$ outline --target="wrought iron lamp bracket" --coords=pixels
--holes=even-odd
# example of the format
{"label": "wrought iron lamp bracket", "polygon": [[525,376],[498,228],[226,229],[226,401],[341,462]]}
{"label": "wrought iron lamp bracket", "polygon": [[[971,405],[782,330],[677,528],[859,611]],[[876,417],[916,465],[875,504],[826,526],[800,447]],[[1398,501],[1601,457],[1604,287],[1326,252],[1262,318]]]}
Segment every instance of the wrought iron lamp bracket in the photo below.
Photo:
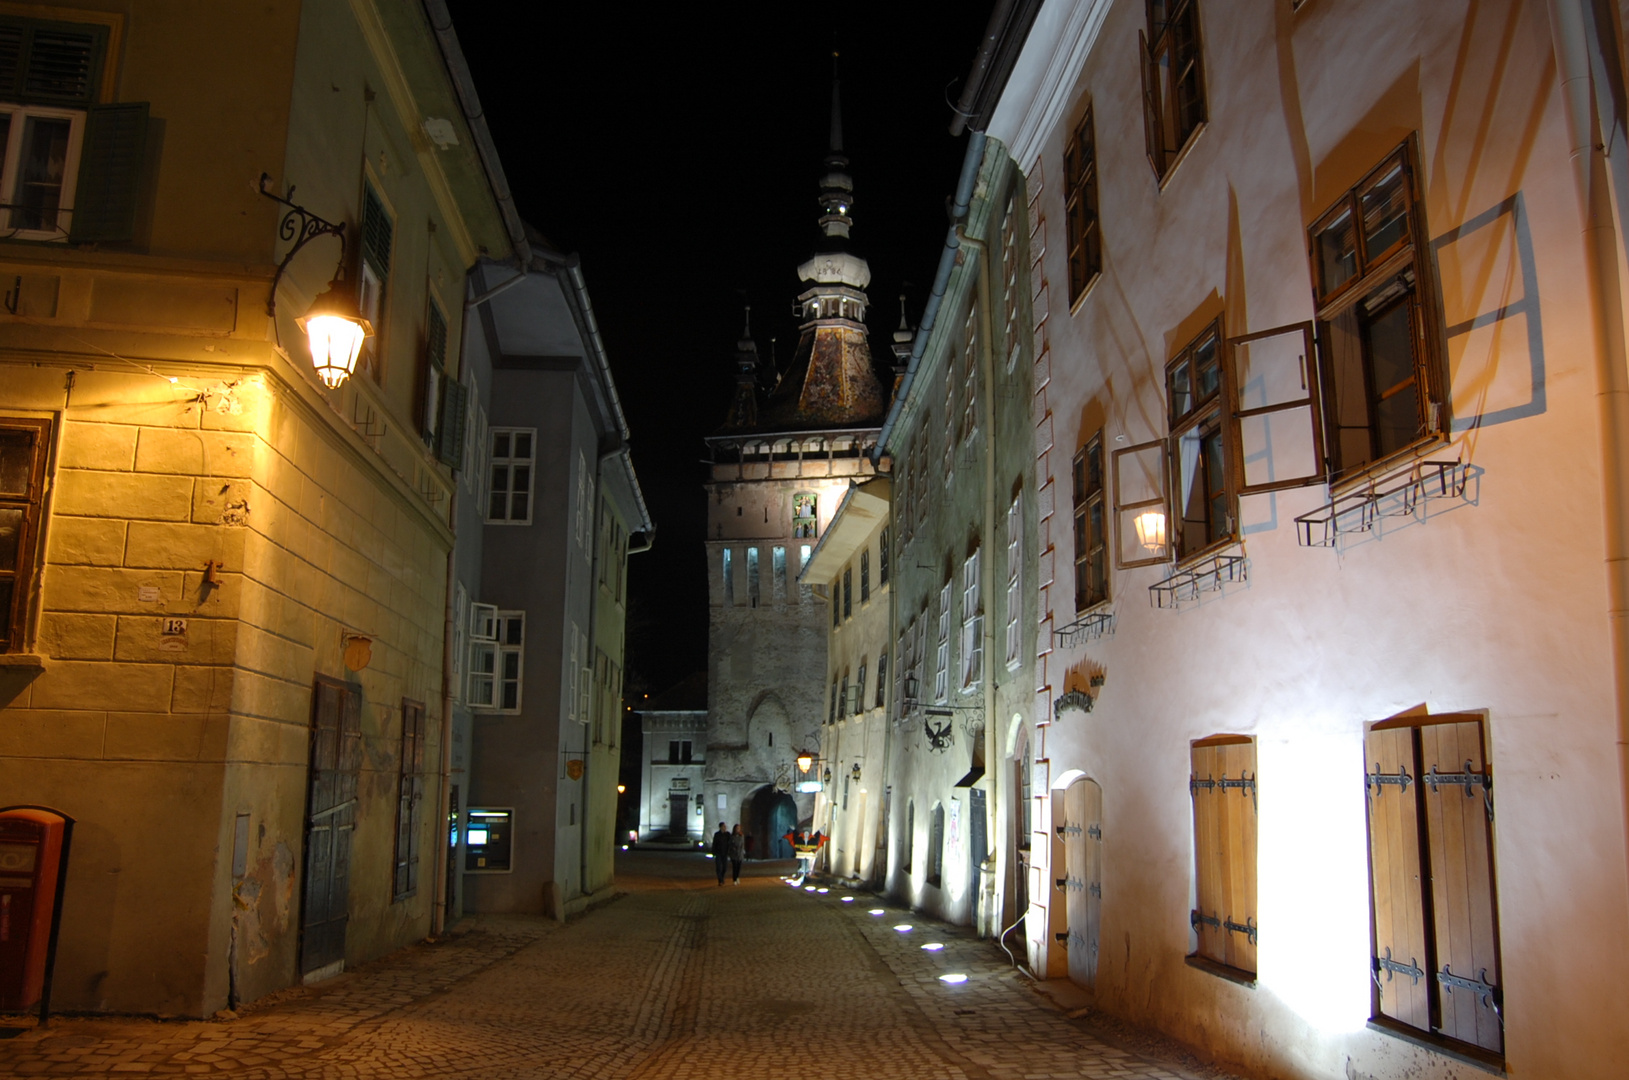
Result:
{"label": "wrought iron lamp bracket", "polygon": [[340,240],[340,253],[334,276],[335,281],[343,279],[346,250],[346,225],[333,223],[314,214],[302,206],[292,201],[295,191],[294,185],[289,187],[287,198],[267,189],[266,185],[271,178],[268,174],[262,173],[259,180],[259,193],[280,205],[288,208],[279,224],[278,233],[283,241],[294,241],[276,268],[267,302],[267,316],[275,316],[277,288],[287,267],[303,247],[312,240],[325,235],[333,235]]}

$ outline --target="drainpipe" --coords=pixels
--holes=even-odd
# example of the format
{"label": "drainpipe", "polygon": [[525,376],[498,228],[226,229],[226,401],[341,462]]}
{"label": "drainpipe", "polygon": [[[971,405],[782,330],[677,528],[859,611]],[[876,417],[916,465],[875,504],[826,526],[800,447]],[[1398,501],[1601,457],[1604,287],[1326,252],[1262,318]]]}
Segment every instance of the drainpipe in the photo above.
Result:
{"label": "drainpipe", "polygon": [[[996,610],[994,584],[997,513],[994,406],[994,372],[989,251],[986,242],[967,235],[963,224],[955,229],[959,243],[976,251],[978,260],[977,285],[980,310],[980,380],[984,386],[981,422],[985,432],[983,460],[984,469],[983,546],[988,555],[981,573],[982,602],[985,614],[983,625],[984,676],[983,681],[985,775],[991,794],[999,800],[998,770],[994,770],[997,721],[995,693],[996,654],[993,616]],[[981,865],[978,887],[983,892],[985,870]],[[982,904],[983,920],[989,920],[988,904]],[[986,836],[991,833],[986,820]]]}
{"label": "drainpipe", "polygon": [[1611,194],[1592,109],[1590,58],[1585,15],[1579,0],[1549,0],[1549,15],[1567,125],[1570,152],[1583,222],[1583,249],[1595,340],[1596,393],[1600,420],[1608,617],[1625,841],[1629,843],[1629,684],[1629,510],[1629,372],[1626,368],[1624,331]]}
{"label": "drainpipe", "polygon": [[457,585],[457,542],[456,538],[457,486],[456,480],[449,495],[448,518],[454,529],[455,537],[446,557],[446,575],[443,646],[443,680],[441,704],[439,781],[436,808],[434,901],[430,937],[439,937],[446,928],[448,901],[446,883],[449,856],[446,841],[446,814],[450,789],[452,750],[453,658],[455,592]]}

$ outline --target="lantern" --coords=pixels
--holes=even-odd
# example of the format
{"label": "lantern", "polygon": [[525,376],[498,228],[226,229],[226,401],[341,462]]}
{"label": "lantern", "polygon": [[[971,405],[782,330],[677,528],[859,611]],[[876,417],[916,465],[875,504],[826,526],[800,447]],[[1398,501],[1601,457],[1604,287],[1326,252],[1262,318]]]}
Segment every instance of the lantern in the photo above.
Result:
{"label": "lantern", "polygon": [[1166,518],[1164,512],[1157,510],[1149,510],[1137,515],[1134,520],[1135,529],[1141,546],[1152,554],[1162,551],[1166,545]]}
{"label": "lantern", "polygon": [[371,325],[362,315],[350,290],[337,280],[331,281],[327,290],[315,298],[305,315],[295,321],[307,336],[313,364],[325,385],[331,389],[338,388],[353,373],[365,338],[374,334]]}

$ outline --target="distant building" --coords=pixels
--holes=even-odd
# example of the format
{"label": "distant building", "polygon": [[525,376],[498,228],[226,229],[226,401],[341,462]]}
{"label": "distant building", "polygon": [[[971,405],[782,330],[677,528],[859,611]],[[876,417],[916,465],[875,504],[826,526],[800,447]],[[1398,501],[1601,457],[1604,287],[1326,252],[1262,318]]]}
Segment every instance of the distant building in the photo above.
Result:
{"label": "distant building", "polygon": [[707,550],[710,602],[706,819],[743,821],[756,840],[754,855],[791,856],[780,835],[814,815],[814,791],[794,791],[795,756],[802,750],[818,754],[825,711],[826,628],[832,614],[798,578],[850,482],[876,474],[870,457],[887,400],[875,372],[864,321],[870,272],[865,260],[847,250],[853,200],[834,82],[830,149],[820,184],[820,250],[797,270],[807,289],[797,297],[804,321],[791,365],[760,402],[760,362],[750,334],[743,336],[737,352],[737,388],[725,424],[709,439]]}
{"label": "distant building", "polygon": [[[720,817],[704,813],[707,724],[707,676],[702,671],[643,703],[639,710],[643,740],[641,759],[641,799],[637,833],[640,840],[701,841],[711,834]],[[739,819],[729,818],[731,826]]]}

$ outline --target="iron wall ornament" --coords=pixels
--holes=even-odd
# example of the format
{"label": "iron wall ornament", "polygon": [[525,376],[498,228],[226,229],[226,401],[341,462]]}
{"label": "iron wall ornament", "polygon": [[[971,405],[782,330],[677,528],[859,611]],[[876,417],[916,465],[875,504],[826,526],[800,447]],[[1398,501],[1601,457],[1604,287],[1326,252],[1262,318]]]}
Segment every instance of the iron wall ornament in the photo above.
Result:
{"label": "iron wall ornament", "polygon": [[1089,714],[1093,709],[1095,698],[1079,690],[1068,690],[1054,701],[1054,720],[1061,719],[1062,712],[1067,709],[1078,709]]}
{"label": "iron wall ornament", "polygon": [[938,752],[943,752],[949,749],[954,740],[954,719],[946,719],[937,725],[932,717],[924,721],[924,730],[929,749]]}
{"label": "iron wall ornament", "polygon": [[325,235],[332,235],[338,238],[341,246],[334,279],[340,281],[343,277],[346,248],[346,224],[329,222],[293,201],[295,187],[290,185],[286,198],[266,189],[271,177],[263,171],[259,180],[259,190],[262,195],[288,209],[279,223],[278,232],[281,239],[293,242],[276,269],[267,302],[267,316],[275,316],[277,288],[286,268],[302,248],[312,240]]}

